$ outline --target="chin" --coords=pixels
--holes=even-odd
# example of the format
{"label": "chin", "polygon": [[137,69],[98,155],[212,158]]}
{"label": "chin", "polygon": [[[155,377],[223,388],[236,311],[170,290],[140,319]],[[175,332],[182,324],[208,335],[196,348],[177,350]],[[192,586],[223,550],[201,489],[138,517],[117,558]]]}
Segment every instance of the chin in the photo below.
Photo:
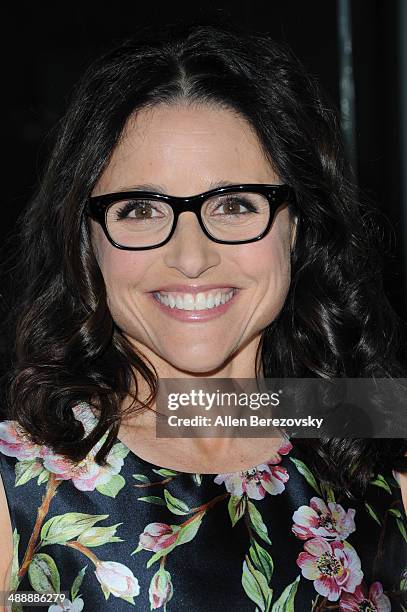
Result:
{"label": "chin", "polygon": [[227,358],[222,359],[218,353],[215,359],[213,354],[211,355],[184,355],[181,359],[179,353],[175,356],[165,356],[164,359],[175,368],[189,374],[209,374],[221,369]]}

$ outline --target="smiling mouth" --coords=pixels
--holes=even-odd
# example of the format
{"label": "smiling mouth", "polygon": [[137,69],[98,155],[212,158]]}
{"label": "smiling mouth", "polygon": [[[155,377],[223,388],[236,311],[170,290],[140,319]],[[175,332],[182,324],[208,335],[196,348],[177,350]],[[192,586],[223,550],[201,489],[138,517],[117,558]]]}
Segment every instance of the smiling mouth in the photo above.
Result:
{"label": "smiling mouth", "polygon": [[203,311],[215,309],[227,303],[237,292],[237,288],[230,288],[228,289],[214,290],[206,292],[201,292],[196,294],[186,293],[184,294],[172,292],[153,292],[154,299],[163,305],[175,310],[194,311]]}

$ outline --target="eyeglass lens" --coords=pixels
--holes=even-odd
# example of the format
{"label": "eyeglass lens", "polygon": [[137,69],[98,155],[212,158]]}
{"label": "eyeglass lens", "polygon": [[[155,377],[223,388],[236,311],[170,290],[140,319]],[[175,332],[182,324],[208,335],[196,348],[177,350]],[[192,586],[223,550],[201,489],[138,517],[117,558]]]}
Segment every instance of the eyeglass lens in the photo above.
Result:
{"label": "eyeglass lens", "polygon": [[[235,192],[216,195],[207,199],[202,206],[201,212],[204,225],[208,232],[216,239],[234,242],[249,240],[257,237],[265,230],[268,224],[270,215],[270,208],[267,197],[261,194],[249,192]],[[170,205],[163,200],[135,198],[115,202],[106,210],[106,226],[112,240],[121,246],[138,247],[152,246],[165,241],[171,231],[174,219],[174,214]]]}

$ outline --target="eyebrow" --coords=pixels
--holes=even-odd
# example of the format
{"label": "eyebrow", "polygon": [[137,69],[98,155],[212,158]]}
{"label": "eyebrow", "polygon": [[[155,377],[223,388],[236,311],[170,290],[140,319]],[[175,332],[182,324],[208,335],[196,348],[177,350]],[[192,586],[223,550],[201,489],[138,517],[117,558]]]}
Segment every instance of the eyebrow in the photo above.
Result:
{"label": "eyebrow", "polygon": [[[157,193],[163,195],[167,194],[167,191],[162,185],[149,183],[140,184],[120,187],[114,192],[138,191],[147,191]],[[206,191],[219,188],[235,185],[236,183],[229,181],[220,180],[222,181],[211,181],[208,185]]]}

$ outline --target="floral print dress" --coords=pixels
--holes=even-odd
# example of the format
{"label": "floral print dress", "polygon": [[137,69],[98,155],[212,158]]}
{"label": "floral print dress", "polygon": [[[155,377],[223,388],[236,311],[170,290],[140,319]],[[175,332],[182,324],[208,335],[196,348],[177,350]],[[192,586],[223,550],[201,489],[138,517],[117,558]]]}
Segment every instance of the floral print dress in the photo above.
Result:
{"label": "floral print dress", "polygon": [[[127,610],[181,612],[237,611],[242,612],[407,611],[407,522],[399,486],[393,474],[378,473],[370,483],[365,499],[355,501],[334,492],[318,480],[303,461],[294,440],[287,439],[268,462],[245,472],[218,474],[194,474],[165,469],[138,457],[117,439],[108,456],[108,465],[100,468],[93,458],[105,439],[101,439],[84,460],[74,466],[45,447],[31,444],[12,420],[0,422],[0,464],[13,530],[14,553],[10,588],[19,595],[5,610],[24,612],[28,610],[119,611]],[[74,407],[75,417],[82,421],[87,431],[95,425],[95,417],[86,402]],[[65,600],[49,597],[64,592]],[[35,595],[40,604],[29,605]]]}

